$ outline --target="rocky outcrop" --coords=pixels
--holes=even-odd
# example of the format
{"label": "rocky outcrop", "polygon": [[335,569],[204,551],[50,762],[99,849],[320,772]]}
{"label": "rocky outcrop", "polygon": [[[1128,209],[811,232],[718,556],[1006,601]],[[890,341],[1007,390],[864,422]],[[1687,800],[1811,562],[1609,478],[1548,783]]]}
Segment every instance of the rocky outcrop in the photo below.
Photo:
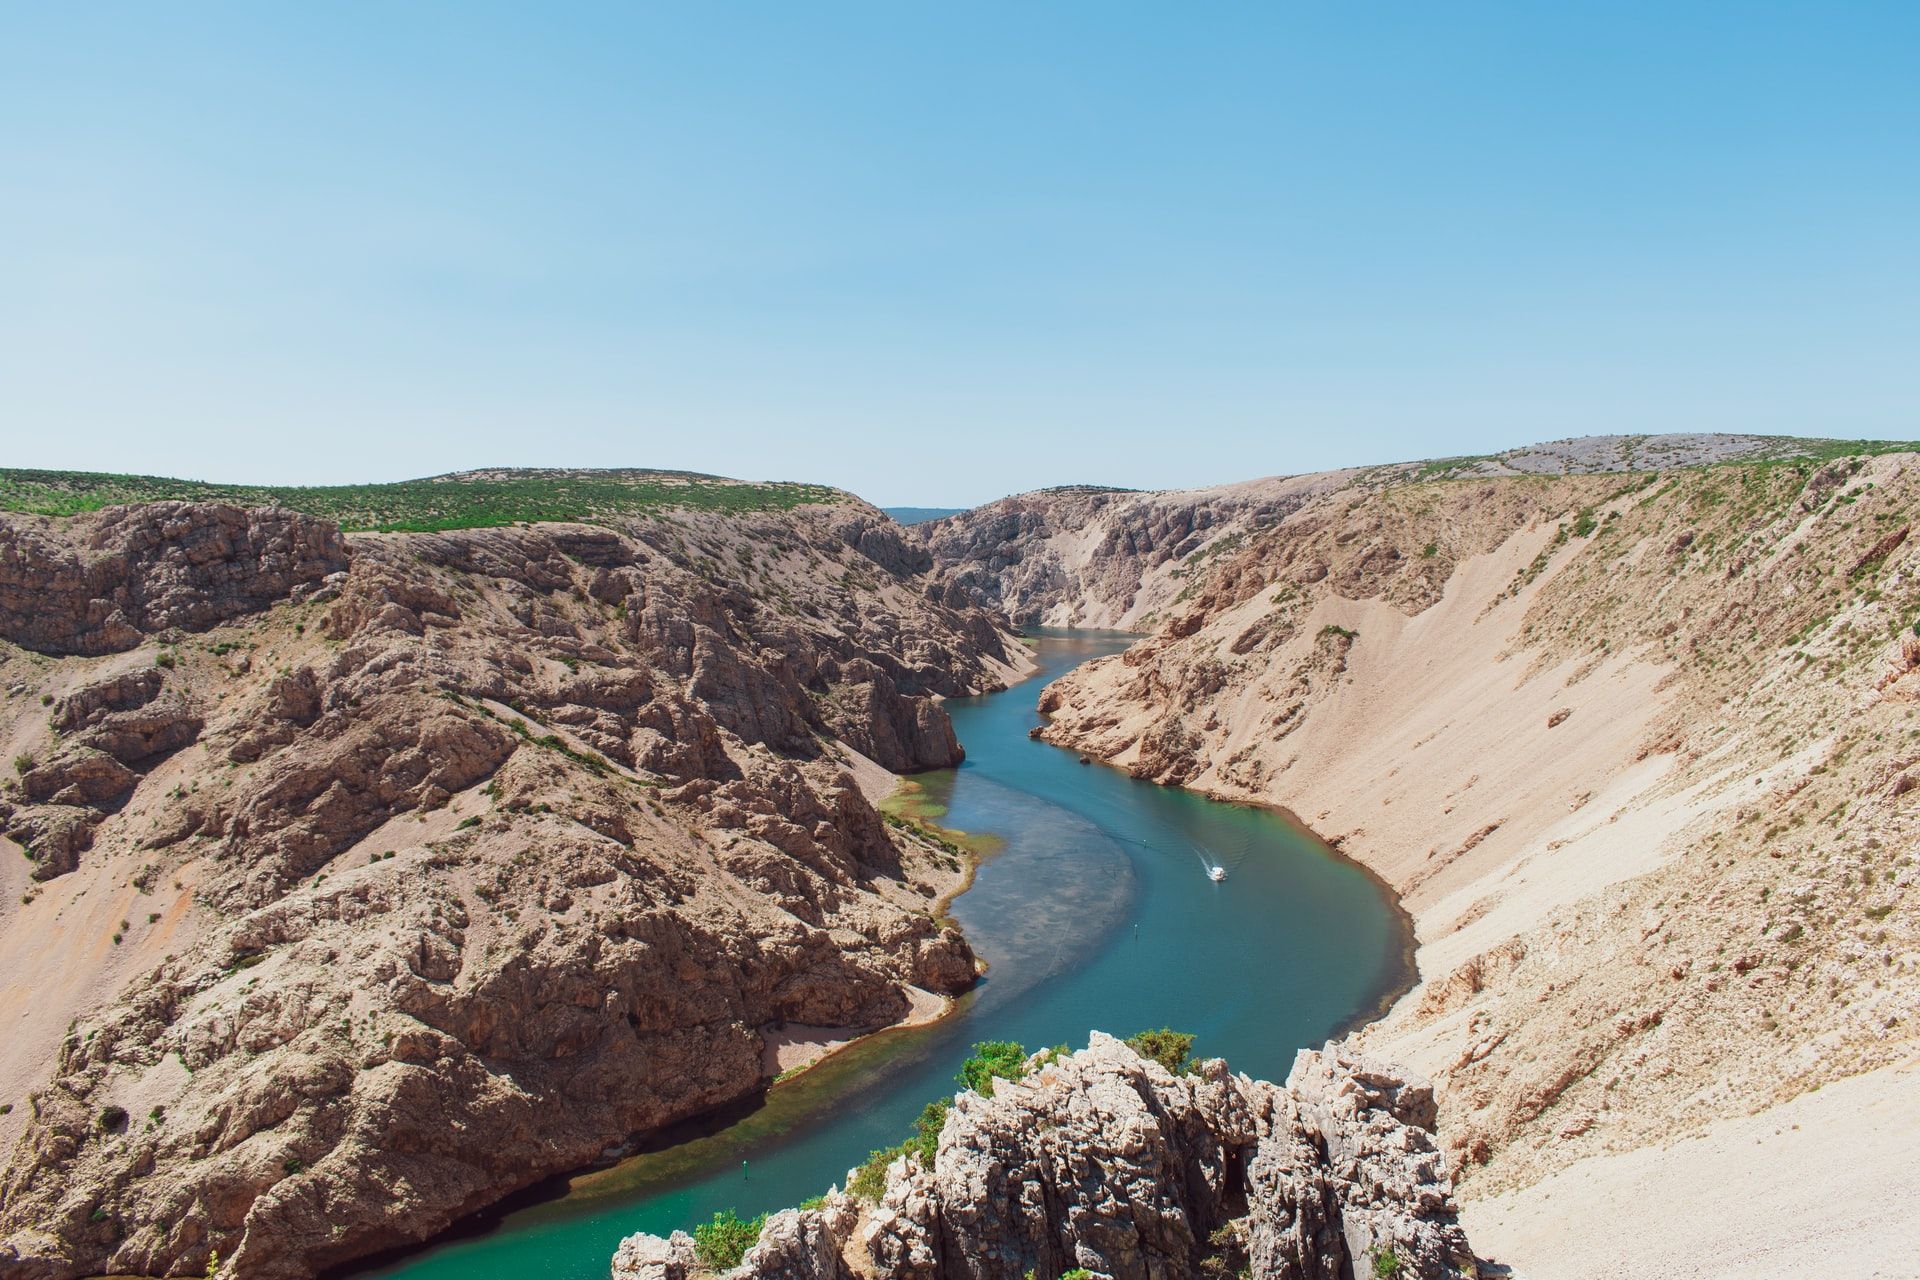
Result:
{"label": "rocky outcrop", "polygon": [[171,502],[118,507],[60,521],[13,517],[0,522],[0,637],[41,653],[98,655],[132,649],[148,635],[173,627],[194,632],[259,610],[300,591],[311,591],[347,566],[346,544],[336,525],[289,511]]}
{"label": "rocky outcrop", "polygon": [[165,672],[159,666],[115,674],[82,686],[56,702],[48,723],[56,736],[48,759],[25,756],[16,761],[17,791],[12,799],[0,799],[0,832],[16,842],[35,865],[33,878],[45,881],[75,868],[79,855],[92,845],[93,829],[134,790],[140,781],[161,759],[196,740],[204,722],[188,699],[165,688]]}
{"label": "rocky outcrop", "polygon": [[[205,636],[99,659],[0,651],[13,685],[6,729],[25,749],[2,816],[48,878],[0,921],[11,947],[84,893],[140,893],[95,976],[108,995],[49,1043],[0,1187],[0,1274],[35,1277],[196,1272],[215,1250],[241,1275],[298,1277],[439,1231],[456,1217],[551,1174],[591,1164],[645,1133],[765,1087],[764,1033],[790,1022],[861,1032],[902,1018],[913,988],[950,995],[975,981],[972,951],[928,909],[962,874],[947,852],[884,824],[849,773],[849,747],[896,770],[937,767],[960,757],[938,697],[998,687],[1021,657],[987,616],[941,605],[924,560],[876,512],[850,507],[732,515],[673,512],[611,526],[547,525],[423,534],[315,534],[268,555],[279,514],[166,507],[100,516],[97,525],[3,524],[16,578],[100,583],[100,562],[61,558],[105,529],[159,531],[137,554],[116,552],[111,611],[52,610],[67,621],[29,636],[44,649],[101,651],[213,618],[184,601],[203,569],[213,609],[256,608]],[[56,930],[80,971],[102,963],[99,941]]]}
{"label": "rocky outcrop", "polygon": [[[910,1154],[895,1161],[878,1204],[868,1208],[837,1192],[818,1208],[772,1215],[730,1280],[838,1280],[858,1273],[933,1280],[1016,1280],[1025,1275],[1056,1277],[1078,1267],[1119,1280],[1249,1275],[1265,1280],[1338,1280],[1377,1273],[1434,1280],[1475,1274],[1473,1255],[1455,1217],[1444,1160],[1433,1144],[1434,1098],[1426,1082],[1335,1047],[1300,1054],[1285,1088],[1232,1073],[1217,1059],[1179,1075],[1096,1032],[1088,1049],[1059,1059],[1037,1055],[1022,1080],[994,1082],[992,1097],[964,1091],[954,1099],[930,1169]],[[642,1235],[624,1241],[613,1265],[617,1280],[663,1280],[696,1272],[686,1237],[665,1241]]]}

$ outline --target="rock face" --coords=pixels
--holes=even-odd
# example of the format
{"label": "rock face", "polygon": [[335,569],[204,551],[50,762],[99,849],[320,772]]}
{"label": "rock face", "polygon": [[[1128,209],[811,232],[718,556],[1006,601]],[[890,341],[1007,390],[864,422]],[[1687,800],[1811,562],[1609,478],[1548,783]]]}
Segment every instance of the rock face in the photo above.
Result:
{"label": "rock face", "polygon": [[[992,1098],[965,1091],[954,1100],[930,1169],[904,1155],[889,1169],[885,1193],[871,1209],[837,1192],[820,1208],[773,1215],[731,1280],[836,1280],[856,1273],[935,1280],[1017,1280],[1026,1275],[1056,1277],[1078,1267],[1119,1280],[1162,1280],[1246,1274],[1265,1280],[1344,1280],[1393,1267],[1392,1274],[1429,1280],[1474,1275],[1474,1258],[1455,1216],[1444,1161],[1433,1145],[1434,1093],[1423,1081],[1337,1048],[1301,1053],[1285,1088],[1232,1073],[1217,1059],[1179,1077],[1110,1037],[1094,1033],[1089,1049],[1053,1061],[1037,1056],[1022,1081],[996,1081]],[[686,1244],[642,1235],[624,1242],[613,1266],[618,1280],[669,1280],[695,1271]]]}
{"label": "rock face", "polygon": [[0,637],[41,653],[95,655],[132,649],[147,635],[171,627],[197,632],[312,588],[347,566],[346,544],[338,529],[328,522],[282,510],[163,502],[115,508],[66,521],[17,517],[0,520]]}
{"label": "rock face", "polygon": [[[245,1276],[300,1276],[436,1232],[458,1216],[551,1174],[593,1163],[634,1136],[752,1093],[767,1082],[763,1033],[788,1022],[865,1031],[905,1016],[911,987],[952,994],[975,980],[972,952],[929,908],[961,873],[947,851],[887,827],[855,782],[849,748],[898,771],[948,765],[961,755],[937,696],[997,688],[1022,657],[988,616],[935,604],[927,557],[875,512],[853,503],[767,514],[672,513],[620,523],[350,536],[283,514],[160,504],[59,523],[0,522],[7,580],[2,726],[21,754],[0,818],[32,855],[39,885],[0,909],[0,945],[22,958],[64,945],[79,1005],[47,1012],[45,1039],[14,1036],[0,1070],[37,1086],[0,1119],[16,1137],[0,1185],[0,1275],[198,1274],[212,1250]],[[103,896],[118,923],[111,945],[65,925]]]}
{"label": "rock face", "polygon": [[943,576],[946,599],[1001,609],[1018,625],[1105,627],[1143,626],[1181,591],[1189,571],[1211,554],[1284,517],[1313,494],[1338,485],[1340,475],[1265,480],[1211,489],[1151,493],[1085,488],[1054,489],[1015,496],[953,516],[913,526],[910,533],[925,543]]}

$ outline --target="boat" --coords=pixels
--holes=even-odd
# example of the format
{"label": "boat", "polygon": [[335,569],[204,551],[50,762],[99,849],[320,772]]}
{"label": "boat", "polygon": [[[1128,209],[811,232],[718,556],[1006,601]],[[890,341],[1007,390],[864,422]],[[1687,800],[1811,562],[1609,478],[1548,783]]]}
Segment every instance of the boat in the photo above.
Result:
{"label": "boat", "polygon": [[1224,867],[1218,865],[1210,866],[1208,873],[1211,880],[1217,882],[1223,881],[1226,877],[1226,871]]}

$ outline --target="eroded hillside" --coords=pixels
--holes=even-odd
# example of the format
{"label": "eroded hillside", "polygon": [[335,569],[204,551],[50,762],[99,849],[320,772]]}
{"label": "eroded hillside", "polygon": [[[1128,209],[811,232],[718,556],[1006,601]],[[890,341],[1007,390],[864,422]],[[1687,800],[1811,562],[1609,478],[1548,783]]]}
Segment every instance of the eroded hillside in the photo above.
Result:
{"label": "eroded hillside", "polygon": [[877,512],[839,494],[830,505],[774,510],[668,510],[604,522],[343,536],[330,523],[291,512],[165,502],[57,519],[16,516],[0,522],[0,730],[11,765],[1,816],[5,905],[0,908],[0,1135],[10,1151],[0,1202],[0,1273],[43,1277],[201,1272],[214,1251],[245,1276],[298,1275],[431,1233],[513,1189],[595,1160],[635,1135],[754,1091],[770,1076],[767,1034],[790,1023],[857,1031],[889,1023],[975,980],[970,949],[934,912],[963,872],[951,851],[885,824],[856,781],[959,759],[939,696],[997,687],[1026,659],[986,614],[937,605],[929,558]]}
{"label": "eroded hillside", "polygon": [[[1211,561],[1146,642],[1079,670],[1046,690],[1047,737],[1160,781],[1290,808],[1400,890],[1417,919],[1423,981],[1361,1044],[1434,1073],[1441,1085],[1440,1133],[1467,1197],[1487,1200],[1533,1186],[1579,1162],[1697,1135],[1719,1154],[1676,1166],[1748,1187],[1732,1134],[1738,1118],[1849,1076],[1899,1090],[1920,1046],[1920,941],[1913,891],[1920,820],[1920,567],[1911,524],[1920,506],[1920,455],[1895,453],[1640,473],[1435,480],[1379,472],[1320,496]],[[1686,1202],[1656,1181],[1610,1184],[1605,1165],[1586,1164],[1519,1236],[1467,1215],[1479,1245],[1566,1251],[1568,1230],[1595,1246],[1621,1223],[1598,1202],[1630,1185],[1648,1214]],[[1870,1243],[1896,1198],[1858,1195],[1866,1147],[1858,1101],[1823,1119],[1824,1149],[1789,1156],[1832,1174],[1822,1232]],[[1792,1213],[1795,1192],[1759,1186],[1740,1228],[1700,1223],[1691,1239],[1711,1242]]]}

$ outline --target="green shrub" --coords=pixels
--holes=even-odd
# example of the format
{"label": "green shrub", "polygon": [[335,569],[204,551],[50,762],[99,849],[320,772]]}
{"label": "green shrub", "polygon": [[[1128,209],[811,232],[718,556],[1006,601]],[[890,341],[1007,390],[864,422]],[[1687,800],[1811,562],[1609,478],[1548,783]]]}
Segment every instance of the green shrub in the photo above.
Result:
{"label": "green shrub", "polygon": [[1027,1055],[1023,1045],[1012,1041],[987,1041],[974,1044],[972,1053],[962,1066],[957,1079],[963,1086],[985,1096],[991,1096],[992,1080],[996,1078],[1019,1079],[1023,1074]]}
{"label": "green shrub", "polygon": [[155,665],[162,668],[171,669],[175,667],[176,661],[174,654],[168,650],[161,650],[155,657]]}
{"label": "green shrub", "polygon": [[878,1204],[885,1190],[885,1175],[887,1166],[905,1150],[903,1146],[873,1151],[849,1178],[847,1189],[849,1195],[869,1203]]}
{"label": "green shrub", "polygon": [[1062,1274],[1059,1280],[1094,1280],[1094,1273],[1085,1268],[1075,1268]]}
{"label": "green shrub", "polygon": [[1127,1039],[1125,1043],[1141,1056],[1156,1061],[1176,1075],[1190,1072],[1194,1064],[1190,1056],[1195,1037],[1191,1034],[1175,1032],[1167,1028],[1139,1032]]}
{"label": "green shrub", "polygon": [[1403,1264],[1394,1251],[1390,1248],[1385,1248],[1375,1254],[1372,1263],[1372,1275],[1378,1280],[1394,1280],[1403,1273]]}
{"label": "green shrub", "polygon": [[128,1113],[124,1108],[116,1105],[109,1105],[102,1108],[99,1117],[99,1127],[106,1132],[120,1132],[126,1128],[128,1121]]}
{"label": "green shrub", "polygon": [[904,1145],[907,1152],[916,1156],[924,1167],[931,1168],[936,1153],[939,1136],[951,1107],[950,1099],[941,1098],[927,1104],[915,1122],[915,1134]]}
{"label": "green shrub", "polygon": [[757,1240],[767,1215],[763,1214],[749,1220],[742,1220],[732,1209],[718,1211],[710,1222],[696,1226],[693,1233],[697,1260],[703,1265],[714,1270],[728,1270],[738,1265],[745,1253]]}
{"label": "green shrub", "polygon": [[13,766],[17,774],[23,775],[33,769],[36,764],[36,758],[31,753],[23,752],[13,758]]}

